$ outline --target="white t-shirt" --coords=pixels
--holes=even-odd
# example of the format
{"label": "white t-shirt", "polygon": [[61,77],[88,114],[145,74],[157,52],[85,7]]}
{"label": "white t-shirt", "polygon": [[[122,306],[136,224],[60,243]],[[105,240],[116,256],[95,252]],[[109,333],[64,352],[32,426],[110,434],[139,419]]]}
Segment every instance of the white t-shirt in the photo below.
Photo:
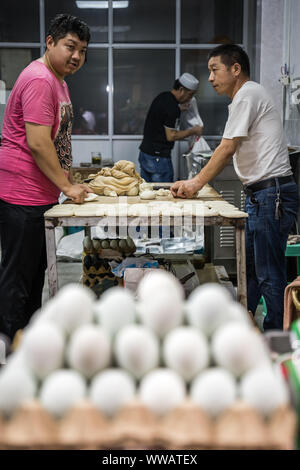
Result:
{"label": "white t-shirt", "polygon": [[230,139],[237,137],[242,137],[241,141],[233,158],[234,167],[237,174],[244,185],[248,185],[266,179],[291,175],[292,173],[289,160],[287,145],[280,117],[272,100],[264,88],[259,84],[252,81],[247,81],[239,90],[234,97],[232,102],[229,106],[229,115],[223,136],[223,138]]}

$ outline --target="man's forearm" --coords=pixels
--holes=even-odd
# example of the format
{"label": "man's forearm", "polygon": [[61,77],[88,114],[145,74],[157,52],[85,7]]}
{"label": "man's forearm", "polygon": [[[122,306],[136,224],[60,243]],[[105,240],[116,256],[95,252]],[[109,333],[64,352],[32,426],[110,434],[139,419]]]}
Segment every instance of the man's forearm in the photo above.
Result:
{"label": "man's forearm", "polygon": [[174,129],[165,128],[166,132],[166,136],[167,140],[172,142],[175,141],[182,140],[187,137],[189,137],[195,135],[201,135],[202,131],[203,131],[203,127],[199,126],[197,126],[184,130],[182,130],[178,131]]}
{"label": "man's forearm", "polygon": [[212,156],[210,160],[207,164],[196,177],[195,177],[201,186],[202,187],[216,177],[225,167],[231,159],[234,153],[234,152],[224,148],[220,145],[215,151]]}
{"label": "man's forearm", "polygon": [[193,128],[191,128],[189,129],[177,131],[174,131],[173,138],[174,141],[182,140],[187,137],[194,135]]}
{"label": "man's forearm", "polygon": [[51,139],[49,142],[45,142],[42,144],[31,149],[32,154],[36,163],[42,172],[64,193],[71,185],[59,163],[56,150],[54,145]]}

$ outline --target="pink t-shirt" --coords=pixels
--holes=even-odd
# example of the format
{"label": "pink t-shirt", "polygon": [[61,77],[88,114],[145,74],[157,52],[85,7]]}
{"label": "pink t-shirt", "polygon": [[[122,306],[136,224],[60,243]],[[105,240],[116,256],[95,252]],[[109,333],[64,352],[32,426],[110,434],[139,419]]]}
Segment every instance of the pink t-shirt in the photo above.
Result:
{"label": "pink t-shirt", "polygon": [[18,78],[9,97],[5,111],[2,132],[2,144],[0,148],[0,199],[13,204],[26,205],[45,205],[57,202],[60,191],[38,167],[28,146],[26,138],[25,122],[29,122],[52,127],[51,136],[55,146],[61,167],[68,173],[72,163],[71,138],[73,111],[66,82],[61,83],[49,69],[42,62],[34,61],[24,69]]}

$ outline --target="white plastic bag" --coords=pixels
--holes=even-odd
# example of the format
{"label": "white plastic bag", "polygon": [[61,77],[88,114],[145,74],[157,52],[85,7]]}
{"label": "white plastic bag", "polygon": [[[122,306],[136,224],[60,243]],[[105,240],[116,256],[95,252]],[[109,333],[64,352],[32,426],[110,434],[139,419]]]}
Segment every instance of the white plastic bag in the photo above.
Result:
{"label": "white plastic bag", "polygon": [[191,152],[194,154],[199,154],[202,152],[206,152],[211,151],[211,149],[205,140],[202,136],[196,136],[196,140],[195,140],[193,145],[191,149]]}
{"label": "white plastic bag", "polygon": [[191,100],[187,109],[181,112],[180,120],[180,124],[182,129],[187,129],[191,127],[198,126],[196,125],[203,127],[203,122],[199,114],[196,98],[194,96]]}
{"label": "white plastic bag", "polygon": [[[199,126],[203,127],[203,122],[199,114],[196,98],[194,96],[190,102],[186,110],[182,111],[180,118],[181,129],[187,129],[195,126]],[[202,136],[191,136],[189,139],[189,146],[190,152],[195,154],[200,153],[204,151],[209,151],[211,150],[209,146],[205,140]]]}

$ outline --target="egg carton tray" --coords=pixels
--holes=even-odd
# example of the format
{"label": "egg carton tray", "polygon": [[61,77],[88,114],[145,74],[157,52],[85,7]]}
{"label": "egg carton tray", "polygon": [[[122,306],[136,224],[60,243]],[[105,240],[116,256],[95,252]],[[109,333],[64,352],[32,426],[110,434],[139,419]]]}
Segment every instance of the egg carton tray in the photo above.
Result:
{"label": "egg carton tray", "polygon": [[133,402],[123,407],[114,418],[108,418],[94,407],[88,400],[83,401],[75,406],[60,420],[54,418],[43,409],[38,400],[33,400],[22,405],[9,420],[0,416],[0,449],[84,449],[109,450],[121,449],[174,450],[219,449],[246,450],[254,449],[289,450],[295,448],[297,421],[294,411],[290,407],[278,408],[267,421],[259,413],[242,402],[238,402],[216,419],[212,419],[207,413],[188,400],[162,417],[158,417],[138,401]]}

